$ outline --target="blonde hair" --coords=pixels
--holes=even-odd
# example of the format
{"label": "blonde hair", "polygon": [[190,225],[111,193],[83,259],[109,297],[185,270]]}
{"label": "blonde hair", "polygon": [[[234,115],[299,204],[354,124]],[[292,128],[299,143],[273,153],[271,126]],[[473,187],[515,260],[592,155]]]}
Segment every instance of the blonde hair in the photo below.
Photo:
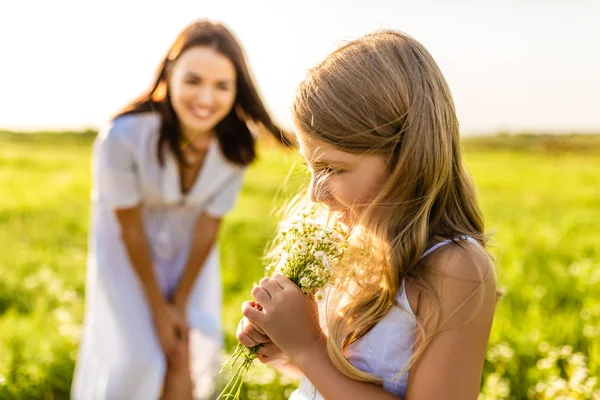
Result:
{"label": "blonde hair", "polygon": [[[475,189],[463,163],[459,139],[459,126],[451,94],[445,79],[432,57],[421,44],[406,34],[385,29],[350,42],[332,53],[322,62],[310,70],[298,89],[292,111],[298,135],[322,141],[342,151],[357,154],[373,154],[382,156],[387,162],[390,178],[366,210],[354,236],[363,238],[365,251],[359,256],[348,257],[336,272],[335,293],[331,300],[336,312],[327,314],[328,353],[339,370],[353,379],[381,384],[380,377],[358,370],[345,357],[348,346],[363,336],[388,313],[404,279],[410,279],[420,290],[435,299],[435,292],[423,273],[420,258],[429,244],[443,238],[452,239],[459,235],[469,235],[485,247],[484,223],[476,199]],[[412,363],[422,352],[422,348],[410,358]],[[439,323],[439,312],[431,317]]]}

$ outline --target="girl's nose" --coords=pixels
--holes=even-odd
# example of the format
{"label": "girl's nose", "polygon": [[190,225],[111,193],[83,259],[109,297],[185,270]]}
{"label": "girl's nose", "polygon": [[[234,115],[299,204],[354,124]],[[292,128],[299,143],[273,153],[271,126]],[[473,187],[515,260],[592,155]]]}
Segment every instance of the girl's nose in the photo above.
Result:
{"label": "girl's nose", "polygon": [[325,203],[332,198],[331,191],[326,182],[326,177],[318,177],[313,176],[310,183],[309,190],[309,198],[312,202],[319,203]]}

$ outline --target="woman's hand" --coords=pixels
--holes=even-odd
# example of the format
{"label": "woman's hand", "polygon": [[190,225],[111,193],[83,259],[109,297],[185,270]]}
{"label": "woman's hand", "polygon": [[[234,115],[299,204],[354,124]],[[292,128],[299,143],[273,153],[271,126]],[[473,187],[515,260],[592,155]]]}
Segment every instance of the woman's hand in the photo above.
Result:
{"label": "woman's hand", "polygon": [[[323,333],[319,326],[317,304],[302,292],[299,287],[282,275],[277,274],[272,278],[263,278],[258,285],[251,291],[256,303],[248,302],[243,304],[242,311],[244,316],[256,327],[260,328],[279,349],[292,356],[306,348],[312,346],[323,339]],[[260,304],[260,308],[253,306],[257,303]]]}
{"label": "woman's hand", "polygon": [[171,305],[181,313],[186,316],[187,308],[187,299],[183,299],[183,297],[181,296],[174,295],[171,301]]}
{"label": "woman's hand", "polygon": [[153,317],[157,335],[161,348],[170,362],[174,362],[180,358],[185,356],[184,352],[187,347],[186,345],[188,341],[189,329],[186,318],[185,313],[172,305],[166,303],[154,311]]}

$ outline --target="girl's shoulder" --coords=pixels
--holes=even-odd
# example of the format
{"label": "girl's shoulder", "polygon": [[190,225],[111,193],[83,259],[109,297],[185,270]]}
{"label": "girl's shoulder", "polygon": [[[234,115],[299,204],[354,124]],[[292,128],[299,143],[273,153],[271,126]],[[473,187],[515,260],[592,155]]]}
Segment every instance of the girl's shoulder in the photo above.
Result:
{"label": "girl's shoulder", "polygon": [[445,277],[454,277],[475,282],[482,282],[491,279],[495,280],[495,271],[493,262],[491,257],[485,248],[477,241],[469,237],[462,236],[438,248],[423,258],[426,269],[431,276],[439,275],[441,280]]}
{"label": "girl's shoulder", "polygon": [[[467,319],[478,313],[482,309],[493,309],[496,302],[496,273],[493,261],[486,249],[478,242],[470,238],[466,240],[454,240],[439,247],[422,259],[422,277],[433,291],[434,297],[429,296],[433,293],[423,293],[414,285],[407,283],[407,294],[412,307],[416,307],[418,316],[428,315],[432,308],[437,309],[438,303],[441,307],[442,315],[455,319],[457,324],[463,323]],[[431,299],[438,298],[439,303]]]}

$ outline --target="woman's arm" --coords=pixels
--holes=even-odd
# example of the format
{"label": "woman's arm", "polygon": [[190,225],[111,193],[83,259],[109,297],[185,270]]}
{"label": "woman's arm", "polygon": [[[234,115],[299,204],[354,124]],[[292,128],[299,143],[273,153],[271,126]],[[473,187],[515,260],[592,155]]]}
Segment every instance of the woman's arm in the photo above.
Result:
{"label": "woman's arm", "polygon": [[152,313],[155,314],[163,309],[168,305],[162,293],[155,276],[149,251],[148,245],[143,226],[141,211],[140,205],[129,208],[116,209],[115,214],[120,225],[121,229],[121,237],[126,249],[131,264],[142,285],[144,292]]}
{"label": "woman's arm", "polygon": [[185,340],[188,330],[185,315],[178,311],[166,301],[155,276],[149,251],[147,240],[144,232],[140,206],[135,206],[130,208],[116,209],[115,213],[121,228],[121,237],[125,246],[130,262],[140,282],[145,294],[150,310],[160,345],[163,351],[169,358],[178,357],[181,340]]}
{"label": "woman's arm", "polygon": [[173,304],[180,310],[186,310],[188,300],[196,279],[202,268],[217,238],[221,222],[221,218],[213,217],[203,212],[197,219],[195,224],[189,257],[184,271],[179,282],[172,299]]}

